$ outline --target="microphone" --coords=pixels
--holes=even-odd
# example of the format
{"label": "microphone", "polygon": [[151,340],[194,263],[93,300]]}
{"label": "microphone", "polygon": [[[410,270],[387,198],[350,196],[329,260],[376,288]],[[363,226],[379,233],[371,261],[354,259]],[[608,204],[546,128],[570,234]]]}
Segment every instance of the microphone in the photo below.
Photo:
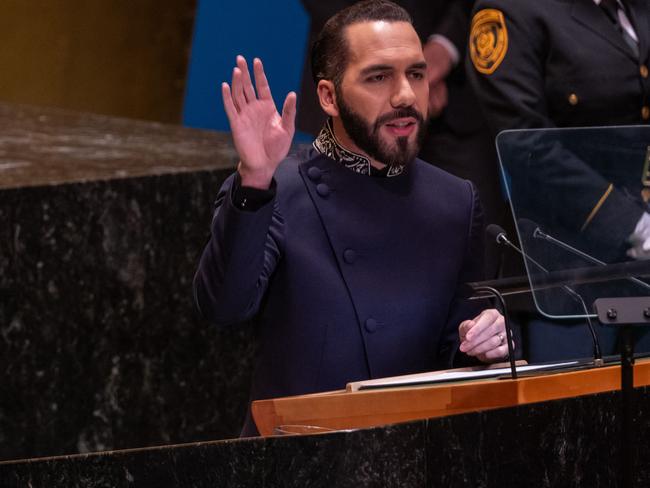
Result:
{"label": "microphone", "polygon": [[530,262],[540,269],[545,273],[549,273],[549,271],[531,257],[525,253],[517,246],[508,239],[506,231],[500,226],[496,224],[489,224],[486,228],[486,234],[498,243],[496,244],[505,245],[513,249],[522,256],[525,260]]}
{"label": "microphone", "polygon": [[[497,244],[508,246],[516,251],[528,262],[533,264],[544,273],[548,274],[551,272],[531,257],[520,248],[511,242],[508,238],[505,230],[497,224],[489,224],[486,229],[486,234],[497,242]],[[599,340],[592,323],[590,317],[586,304],[580,294],[566,284],[560,286],[569,296],[580,304],[584,310],[588,328],[592,337],[594,353],[594,364],[600,367],[603,363],[601,350]]]}
{"label": "microphone", "polygon": [[[606,266],[606,263],[560,240],[548,234],[544,233],[536,223],[527,219],[519,219],[517,223],[532,227],[534,226],[533,238],[543,240],[583,259],[593,264],[600,266]],[[646,289],[650,289],[650,285],[640,279],[630,275],[627,279],[636,284]]]}
{"label": "microphone", "polygon": [[507,235],[504,229],[500,226],[496,224],[489,224],[486,228],[486,232],[487,236],[491,238],[499,244],[513,245],[507,238]]}

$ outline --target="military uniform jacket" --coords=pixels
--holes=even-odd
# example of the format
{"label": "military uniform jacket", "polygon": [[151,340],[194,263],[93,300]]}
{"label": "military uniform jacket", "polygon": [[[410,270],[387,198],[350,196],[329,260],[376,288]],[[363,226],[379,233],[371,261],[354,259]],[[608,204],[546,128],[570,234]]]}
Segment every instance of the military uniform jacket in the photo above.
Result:
{"label": "military uniform jacket", "polygon": [[[476,306],[461,300],[457,290],[462,283],[482,278],[482,225],[478,201],[472,185],[416,159],[400,176],[383,178],[357,174],[312,149],[303,159],[288,158],[275,173],[276,193],[274,200],[255,211],[242,211],[232,204],[233,187],[237,185],[238,176],[230,177],[220,190],[211,229],[212,236],[203,253],[194,283],[196,302],[205,318],[219,325],[235,324],[254,317],[260,343],[251,396],[253,400],[343,388],[347,382],[431,370],[449,366],[458,347],[458,323],[477,314]],[[243,433],[254,433],[249,419]]]}
{"label": "military uniform jacket", "polygon": [[[475,6],[469,44],[467,71],[494,134],[509,129],[646,124],[650,118],[650,81],[647,67],[650,60],[650,3],[646,0],[628,0],[627,4],[639,41],[640,56],[636,57],[612,22],[593,0],[479,0]],[[563,168],[547,167],[539,176],[547,201],[558,208],[574,208],[566,225],[575,233],[579,228],[610,239],[612,248],[629,236],[643,211],[642,205],[614,187],[614,191],[608,191],[612,181],[590,169],[589,161],[581,160],[565,148],[556,147],[549,151],[548,166],[562,160]]]}

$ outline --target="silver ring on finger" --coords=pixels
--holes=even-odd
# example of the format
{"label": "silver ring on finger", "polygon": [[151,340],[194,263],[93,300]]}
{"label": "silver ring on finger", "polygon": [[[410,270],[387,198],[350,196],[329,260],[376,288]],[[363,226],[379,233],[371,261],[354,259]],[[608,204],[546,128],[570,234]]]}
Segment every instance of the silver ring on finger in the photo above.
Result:
{"label": "silver ring on finger", "polygon": [[499,340],[499,345],[503,345],[505,341],[505,337],[503,333],[499,333],[497,336]]}

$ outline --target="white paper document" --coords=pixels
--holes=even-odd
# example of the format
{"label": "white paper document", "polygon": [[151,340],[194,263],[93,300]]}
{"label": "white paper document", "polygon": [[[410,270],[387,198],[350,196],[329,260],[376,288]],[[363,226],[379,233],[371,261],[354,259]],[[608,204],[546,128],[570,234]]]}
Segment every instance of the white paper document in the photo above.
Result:
{"label": "white paper document", "polygon": [[[510,374],[510,367],[501,367],[467,368],[459,370],[436,371],[432,372],[363,381],[347,384],[347,391],[355,391],[369,389],[423,385],[454,381],[459,381],[480,379],[498,377]],[[563,362],[516,366],[517,373],[523,373],[547,370],[571,368],[583,364],[579,361],[567,361]]]}

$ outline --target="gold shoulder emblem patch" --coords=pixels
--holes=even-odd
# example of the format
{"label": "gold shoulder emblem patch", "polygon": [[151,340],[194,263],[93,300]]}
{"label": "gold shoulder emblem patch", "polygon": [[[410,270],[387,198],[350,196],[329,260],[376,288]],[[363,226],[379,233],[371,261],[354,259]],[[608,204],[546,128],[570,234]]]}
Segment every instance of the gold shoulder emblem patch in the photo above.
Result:
{"label": "gold shoulder emblem patch", "polygon": [[508,35],[503,14],[501,11],[494,9],[485,9],[476,13],[472,21],[470,37],[470,56],[476,70],[484,74],[492,74],[498,67],[504,58],[508,48]]}

